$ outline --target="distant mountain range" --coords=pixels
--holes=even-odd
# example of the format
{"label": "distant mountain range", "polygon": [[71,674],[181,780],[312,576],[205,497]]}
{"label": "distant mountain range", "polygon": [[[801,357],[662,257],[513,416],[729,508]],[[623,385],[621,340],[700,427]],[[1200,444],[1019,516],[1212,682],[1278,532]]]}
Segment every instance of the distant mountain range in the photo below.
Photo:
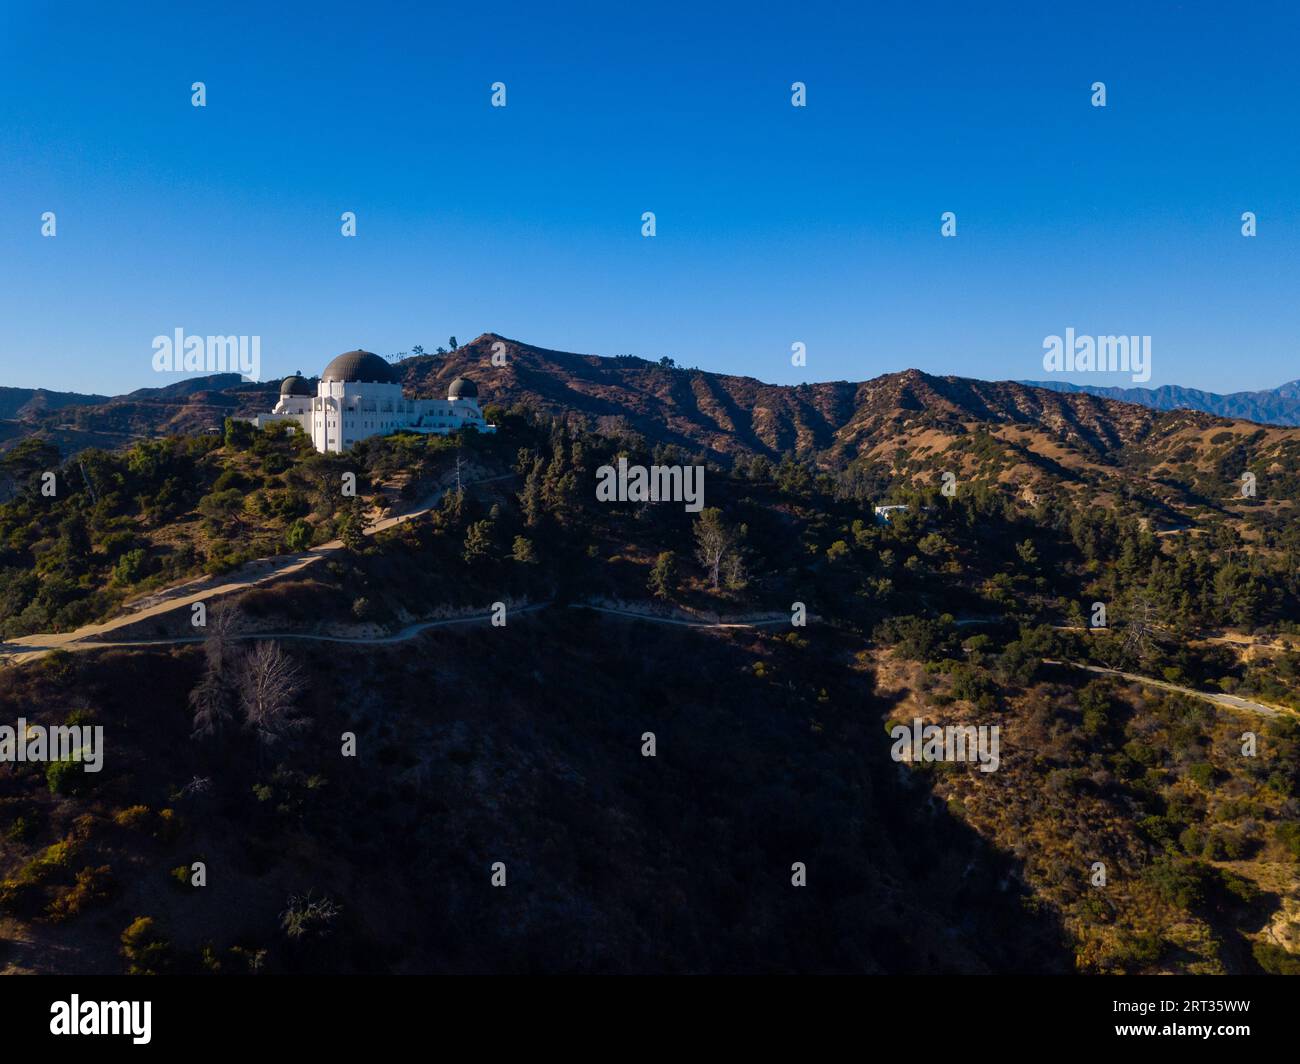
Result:
{"label": "distant mountain range", "polygon": [[0,419],[13,420],[42,414],[65,406],[103,403],[108,401],[109,397],[100,395],[49,391],[45,389],[29,389],[0,386]]}
{"label": "distant mountain range", "polygon": [[118,396],[86,395],[77,393],[0,387],[0,451],[34,432],[53,440],[66,454],[90,447],[114,448],[137,438],[174,433],[195,433],[219,429],[226,416],[250,413],[274,405],[279,382],[259,383],[244,382],[238,373],[225,373],[179,380],[158,388],[143,388]]}
{"label": "distant mountain range", "polygon": [[1057,381],[1023,381],[1025,385],[1067,393],[1082,393],[1136,404],[1159,410],[1196,410],[1224,417],[1243,419],[1263,424],[1300,426],[1300,379],[1269,390],[1218,394],[1184,387],[1168,385],[1153,389],[1145,388],[1100,387]]}

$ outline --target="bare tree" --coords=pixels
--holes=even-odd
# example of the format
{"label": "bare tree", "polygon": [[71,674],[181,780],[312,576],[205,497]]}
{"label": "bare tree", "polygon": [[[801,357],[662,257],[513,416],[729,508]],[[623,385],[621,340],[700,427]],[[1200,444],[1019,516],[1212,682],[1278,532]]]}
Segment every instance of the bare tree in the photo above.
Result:
{"label": "bare tree", "polygon": [[219,737],[234,720],[237,702],[237,691],[234,677],[238,652],[235,641],[244,623],[237,604],[220,602],[208,614],[207,635],[203,647],[206,662],[203,677],[190,693],[189,700],[194,716],[192,737],[198,739]]}
{"label": "bare tree", "polygon": [[289,938],[296,939],[308,936],[322,938],[330,934],[334,922],[343,909],[329,897],[315,898],[310,892],[306,895],[294,895],[289,898],[287,908],[280,914],[281,926]]}
{"label": "bare tree", "polygon": [[1145,594],[1139,596],[1130,604],[1128,621],[1125,628],[1123,648],[1124,652],[1134,660],[1145,660],[1151,653],[1154,633],[1159,627],[1158,609]]}
{"label": "bare tree", "polygon": [[212,781],[210,777],[204,777],[194,776],[190,782],[182,787],[176,794],[177,798],[186,799],[206,795],[211,791]]}
{"label": "bare tree", "polygon": [[223,670],[230,662],[236,651],[234,643],[245,627],[244,617],[237,602],[224,600],[217,603],[208,614],[207,635],[204,644],[204,651],[210,665]]}
{"label": "bare tree", "polygon": [[242,659],[238,687],[247,727],[255,733],[260,744],[265,747],[274,746],[305,723],[293,715],[293,705],[304,685],[302,670],[275,641],[259,641]]}

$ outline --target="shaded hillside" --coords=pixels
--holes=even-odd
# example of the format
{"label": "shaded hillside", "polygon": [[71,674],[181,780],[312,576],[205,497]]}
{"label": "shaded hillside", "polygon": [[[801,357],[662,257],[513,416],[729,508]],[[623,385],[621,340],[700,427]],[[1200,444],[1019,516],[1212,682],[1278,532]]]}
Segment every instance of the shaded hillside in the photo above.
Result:
{"label": "shaded hillside", "polygon": [[[77,694],[80,718],[103,724],[113,760],[73,795],[51,794],[38,765],[6,777],[0,792],[0,823],[23,836],[4,862],[0,914],[0,970],[120,972],[119,936],[141,915],[165,942],[152,970],[246,972],[253,953],[266,971],[525,972],[913,972],[1064,971],[1070,962],[1050,912],[1027,918],[1018,894],[1000,887],[1012,866],[962,825],[934,816],[899,785],[895,764],[880,757],[879,722],[862,712],[870,685],[848,673],[829,681],[836,647],[799,651],[775,640],[606,625],[592,616],[562,610],[496,630],[448,630],[411,650],[294,652],[313,679],[302,704],[303,730],[268,758],[249,734],[193,743],[183,706],[202,669],[201,652],[111,654],[0,677],[0,703],[54,706]],[[292,898],[310,896],[338,906],[337,916],[294,939],[281,920]],[[172,873],[205,860],[210,885],[193,890]],[[791,865],[800,860],[813,872],[806,890],[791,886]],[[358,757],[340,758],[338,735],[356,733]],[[641,736],[650,729],[659,737],[656,758],[641,756]],[[489,883],[495,861],[506,866],[506,887]],[[703,687],[695,679],[702,670],[727,682]],[[180,793],[195,778],[208,781],[202,790]]]}

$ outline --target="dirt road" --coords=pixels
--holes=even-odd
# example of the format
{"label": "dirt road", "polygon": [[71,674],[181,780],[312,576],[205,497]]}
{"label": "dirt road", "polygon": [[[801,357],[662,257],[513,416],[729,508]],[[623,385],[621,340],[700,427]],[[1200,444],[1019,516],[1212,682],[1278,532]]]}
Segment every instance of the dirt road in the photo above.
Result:
{"label": "dirt road", "polygon": [[1258,702],[1225,693],[1201,691],[1149,677],[1098,666],[1044,659],[1044,664],[1065,666],[1095,673],[1117,676],[1132,682],[1194,697],[1214,704],[1256,713],[1269,717],[1289,716],[1300,716],[1296,711],[1284,706],[1277,706]]}
{"label": "dirt road", "polygon": [[[0,644],[0,655],[6,664],[17,664],[32,660],[52,650],[60,649],[72,651],[109,645],[144,645],[134,641],[123,644],[108,644],[101,638],[111,632],[202,602],[209,605],[219,598],[297,573],[343,549],[342,540],[333,540],[304,552],[252,562],[219,582],[208,578],[187,581],[154,593],[143,600],[147,605],[105,621],[62,633],[43,633],[21,636]],[[365,535],[373,535],[425,515],[435,508],[452,485],[446,485],[411,510],[380,520],[365,530]],[[467,483],[465,487],[512,478],[515,474],[504,475]],[[200,641],[200,638],[171,640],[178,643]]]}

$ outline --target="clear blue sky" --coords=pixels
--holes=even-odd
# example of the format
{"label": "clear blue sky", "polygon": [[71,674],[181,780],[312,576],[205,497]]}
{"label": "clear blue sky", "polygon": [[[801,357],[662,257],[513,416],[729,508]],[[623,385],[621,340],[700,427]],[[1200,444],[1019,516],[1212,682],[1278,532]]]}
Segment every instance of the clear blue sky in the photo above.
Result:
{"label": "clear blue sky", "polygon": [[[151,371],[152,337],[173,332],[261,335],[265,376],[318,371],[333,354],[359,346],[383,353],[494,331],[539,345],[600,354],[631,353],[776,381],[862,379],[907,367],[995,379],[1041,379],[1043,337],[1065,331],[1152,335],[1153,380],[1224,391],[1269,387],[1300,376],[1300,27],[1296,4],[1045,3],[513,4],[26,3],[0,5],[0,384],[114,393],[167,382]],[[957,213],[958,237],[939,237],[940,213]],[[508,107],[489,107],[491,82],[507,83]],[[807,82],[808,107],[790,107],[790,84]],[[1258,213],[1259,236],[1240,236],[1242,211]],[[807,369],[789,365],[791,342],[807,343]],[[41,212],[57,212],[58,237],[40,236]],[[357,212],[358,237],[341,237],[339,215]],[[658,236],[641,238],[640,214],[657,212]],[[208,107],[190,106],[191,82],[207,83]],[[1108,107],[1089,106],[1093,81],[1107,83]],[[1085,374],[1082,383],[1128,383]]]}

